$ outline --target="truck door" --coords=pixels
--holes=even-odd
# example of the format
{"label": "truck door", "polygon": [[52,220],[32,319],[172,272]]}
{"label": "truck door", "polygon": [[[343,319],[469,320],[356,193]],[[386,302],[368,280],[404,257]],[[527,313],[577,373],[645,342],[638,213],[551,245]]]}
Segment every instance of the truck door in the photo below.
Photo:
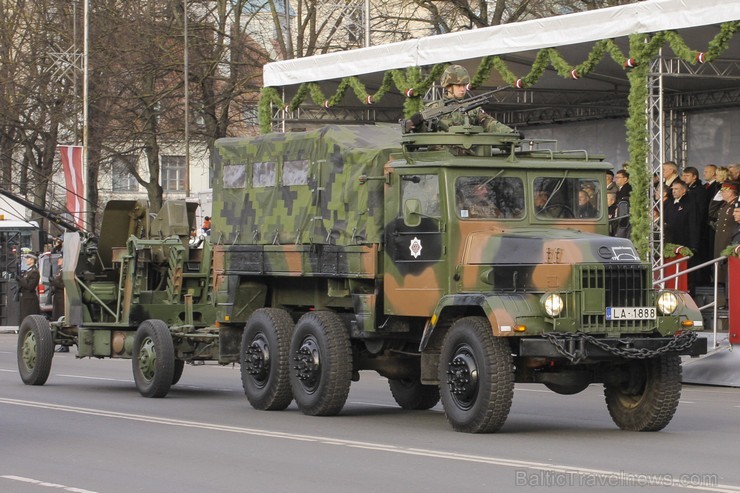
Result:
{"label": "truck door", "polygon": [[444,205],[440,198],[440,179],[436,173],[412,173],[413,170],[404,170],[400,173],[392,173],[390,186],[386,190],[385,216],[387,220],[385,235],[384,276],[384,308],[386,314],[409,316],[431,316],[438,301],[445,293],[448,285],[444,241],[445,224],[443,211]]}

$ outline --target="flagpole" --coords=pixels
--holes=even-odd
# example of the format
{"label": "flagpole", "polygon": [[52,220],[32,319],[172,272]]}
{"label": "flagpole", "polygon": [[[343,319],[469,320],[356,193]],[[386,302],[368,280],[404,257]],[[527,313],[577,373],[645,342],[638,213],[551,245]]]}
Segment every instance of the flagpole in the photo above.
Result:
{"label": "flagpole", "polygon": [[[84,0],[83,31],[83,111],[83,136],[82,143],[83,147],[82,154],[82,168],[83,186],[82,191],[83,195],[81,203],[86,208],[88,193],[87,188],[89,185],[87,177],[88,161],[88,66],[89,60],[88,56],[89,42],[89,0]],[[91,211],[88,215],[86,222],[89,226],[88,231],[92,232],[94,228],[93,218]]]}

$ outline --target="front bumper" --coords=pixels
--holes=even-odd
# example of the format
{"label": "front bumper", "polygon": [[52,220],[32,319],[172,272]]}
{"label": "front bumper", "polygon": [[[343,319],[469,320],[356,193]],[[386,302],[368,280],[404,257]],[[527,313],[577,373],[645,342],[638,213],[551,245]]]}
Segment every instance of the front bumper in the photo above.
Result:
{"label": "front bumper", "polygon": [[634,359],[644,359],[667,353],[692,356],[699,356],[707,353],[707,339],[702,337],[689,337],[678,342],[676,337],[641,338],[633,337],[611,338],[599,338],[577,333],[575,334],[548,334],[540,338],[521,338],[518,342],[517,356],[524,357],[537,357],[551,359],[565,359],[578,362],[608,360],[617,358]]}

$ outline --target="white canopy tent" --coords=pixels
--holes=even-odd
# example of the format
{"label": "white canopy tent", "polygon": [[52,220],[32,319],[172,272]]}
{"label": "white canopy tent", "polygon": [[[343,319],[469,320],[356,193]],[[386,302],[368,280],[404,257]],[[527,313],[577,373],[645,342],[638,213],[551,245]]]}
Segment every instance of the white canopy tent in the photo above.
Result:
{"label": "white canopy tent", "polygon": [[649,0],[629,5],[446,34],[360,49],[270,63],[264,66],[264,85],[276,87],[382,72],[390,69],[432,65],[440,63],[475,59],[486,56],[519,53],[549,47],[560,47],[592,42],[603,39],[624,37],[630,34],[675,30],[718,24],[740,18],[740,0]]}

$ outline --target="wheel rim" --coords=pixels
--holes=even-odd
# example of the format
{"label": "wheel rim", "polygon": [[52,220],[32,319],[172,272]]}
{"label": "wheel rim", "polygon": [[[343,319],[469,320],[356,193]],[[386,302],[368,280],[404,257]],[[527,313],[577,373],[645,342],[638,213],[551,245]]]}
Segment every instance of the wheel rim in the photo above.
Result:
{"label": "wheel rim", "polygon": [[245,368],[247,372],[253,379],[255,383],[259,388],[263,388],[267,384],[269,375],[270,365],[270,350],[269,345],[263,334],[260,334],[255,337],[245,354]]}
{"label": "wheel rim", "polygon": [[150,337],[143,340],[139,350],[138,365],[142,375],[145,380],[150,381],[153,379],[156,371],[156,352],[154,342]]}
{"label": "wheel rim", "polygon": [[471,348],[467,345],[463,345],[457,349],[451,360],[448,364],[447,381],[452,399],[458,407],[464,410],[470,409],[475,403],[478,392],[478,376],[479,376],[477,364]]}
{"label": "wheel rim", "polygon": [[295,369],[297,378],[307,393],[313,393],[318,388],[320,381],[320,374],[321,364],[319,346],[318,342],[313,335],[304,338],[298,350],[294,359],[296,363]]}
{"label": "wheel rim", "polygon": [[28,369],[32,369],[35,367],[37,354],[37,344],[35,336],[33,332],[29,332],[26,336],[23,343],[22,350],[22,359],[25,365]]}

